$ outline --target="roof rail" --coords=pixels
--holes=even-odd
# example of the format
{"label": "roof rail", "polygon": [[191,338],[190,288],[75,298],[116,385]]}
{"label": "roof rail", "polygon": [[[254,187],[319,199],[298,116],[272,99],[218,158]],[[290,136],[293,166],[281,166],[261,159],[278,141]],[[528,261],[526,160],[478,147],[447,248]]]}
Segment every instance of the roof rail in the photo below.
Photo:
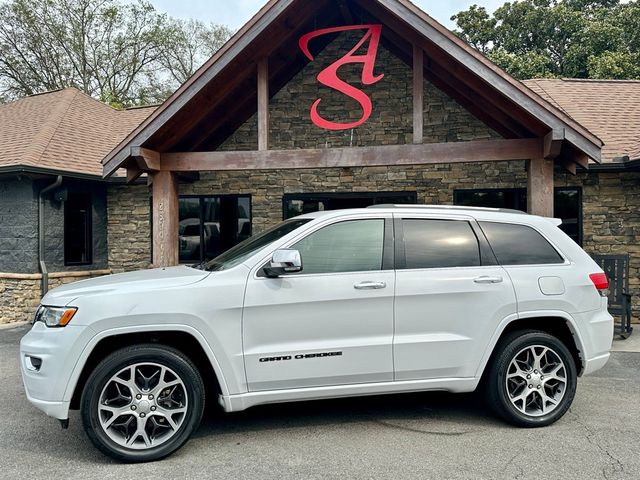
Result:
{"label": "roof rail", "polygon": [[481,207],[450,205],[427,205],[405,204],[378,204],[367,207],[372,209],[379,208],[391,208],[424,209],[449,210],[478,211],[499,212],[506,213],[527,215],[527,213],[519,210],[502,208]]}

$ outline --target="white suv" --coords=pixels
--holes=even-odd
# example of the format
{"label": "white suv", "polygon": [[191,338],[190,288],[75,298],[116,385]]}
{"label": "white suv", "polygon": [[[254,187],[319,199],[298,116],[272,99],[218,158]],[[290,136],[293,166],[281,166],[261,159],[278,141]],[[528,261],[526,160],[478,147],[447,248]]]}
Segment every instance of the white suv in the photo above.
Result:
{"label": "white suv", "polygon": [[598,370],[608,361],[614,323],[607,311],[607,277],[593,260],[557,227],[561,221],[509,211],[452,207],[383,206],[374,208],[313,213],[296,217],[246,241],[208,263],[128,273],[79,282],[53,290],[44,297],[31,330],[21,341],[20,359],[27,396],[32,403],[67,426],[70,409],[80,409],[85,430],[98,449],[124,461],[148,461],[166,456],[184,444],[200,423],[206,396],[217,399],[227,413],[260,404],[349,396],[432,390],[469,393],[482,384],[492,405],[508,422],[525,427],[545,426],[557,420],[568,410],[575,393],[577,376]]}

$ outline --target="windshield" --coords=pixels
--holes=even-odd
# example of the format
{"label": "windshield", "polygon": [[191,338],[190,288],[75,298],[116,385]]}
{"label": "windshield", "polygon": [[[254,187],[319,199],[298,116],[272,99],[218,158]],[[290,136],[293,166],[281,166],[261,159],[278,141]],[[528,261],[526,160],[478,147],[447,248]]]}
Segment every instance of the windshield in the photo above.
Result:
{"label": "windshield", "polygon": [[219,271],[228,269],[240,264],[259,250],[288,234],[303,225],[312,220],[310,219],[292,219],[281,223],[259,235],[249,238],[222,254],[212,260],[193,267],[209,271]]}

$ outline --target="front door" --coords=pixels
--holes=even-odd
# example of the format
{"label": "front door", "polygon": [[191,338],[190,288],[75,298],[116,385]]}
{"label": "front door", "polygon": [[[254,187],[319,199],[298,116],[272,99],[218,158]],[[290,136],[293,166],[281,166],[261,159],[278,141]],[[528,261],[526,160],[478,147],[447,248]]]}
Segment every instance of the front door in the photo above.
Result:
{"label": "front door", "polygon": [[474,377],[490,340],[501,320],[517,313],[514,290],[508,275],[497,263],[482,233],[471,218],[434,218],[411,216],[396,219],[396,262],[397,268],[395,312],[395,380],[406,380]]}
{"label": "front door", "polygon": [[287,247],[300,250],[303,267],[302,272],[273,279],[260,275],[262,265],[250,275],[246,292],[243,319],[244,358],[249,390],[254,391],[388,381],[393,380],[393,359],[392,355],[394,272],[392,268],[392,229],[390,216],[372,215],[366,218],[348,219],[320,227]]}

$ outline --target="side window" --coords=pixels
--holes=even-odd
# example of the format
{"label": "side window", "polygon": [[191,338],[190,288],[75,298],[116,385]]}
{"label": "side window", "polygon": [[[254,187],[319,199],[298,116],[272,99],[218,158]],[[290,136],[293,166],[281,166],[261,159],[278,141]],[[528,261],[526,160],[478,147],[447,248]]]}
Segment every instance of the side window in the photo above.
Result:
{"label": "side window", "polygon": [[507,265],[559,264],[565,261],[549,242],[533,228],[523,225],[488,222],[480,222],[481,227],[485,234],[500,264]]}
{"label": "side window", "polygon": [[92,263],[92,200],[90,194],[70,193],[64,205],[64,259],[65,265],[87,265]]}
{"label": "side window", "polygon": [[406,263],[403,268],[410,269],[459,267],[466,266],[481,266],[479,244],[471,225],[467,221],[424,219],[403,219],[402,223]]}
{"label": "side window", "polygon": [[325,227],[311,234],[291,247],[300,251],[304,274],[367,271],[382,270],[384,235],[384,219],[368,219],[342,222]]}

